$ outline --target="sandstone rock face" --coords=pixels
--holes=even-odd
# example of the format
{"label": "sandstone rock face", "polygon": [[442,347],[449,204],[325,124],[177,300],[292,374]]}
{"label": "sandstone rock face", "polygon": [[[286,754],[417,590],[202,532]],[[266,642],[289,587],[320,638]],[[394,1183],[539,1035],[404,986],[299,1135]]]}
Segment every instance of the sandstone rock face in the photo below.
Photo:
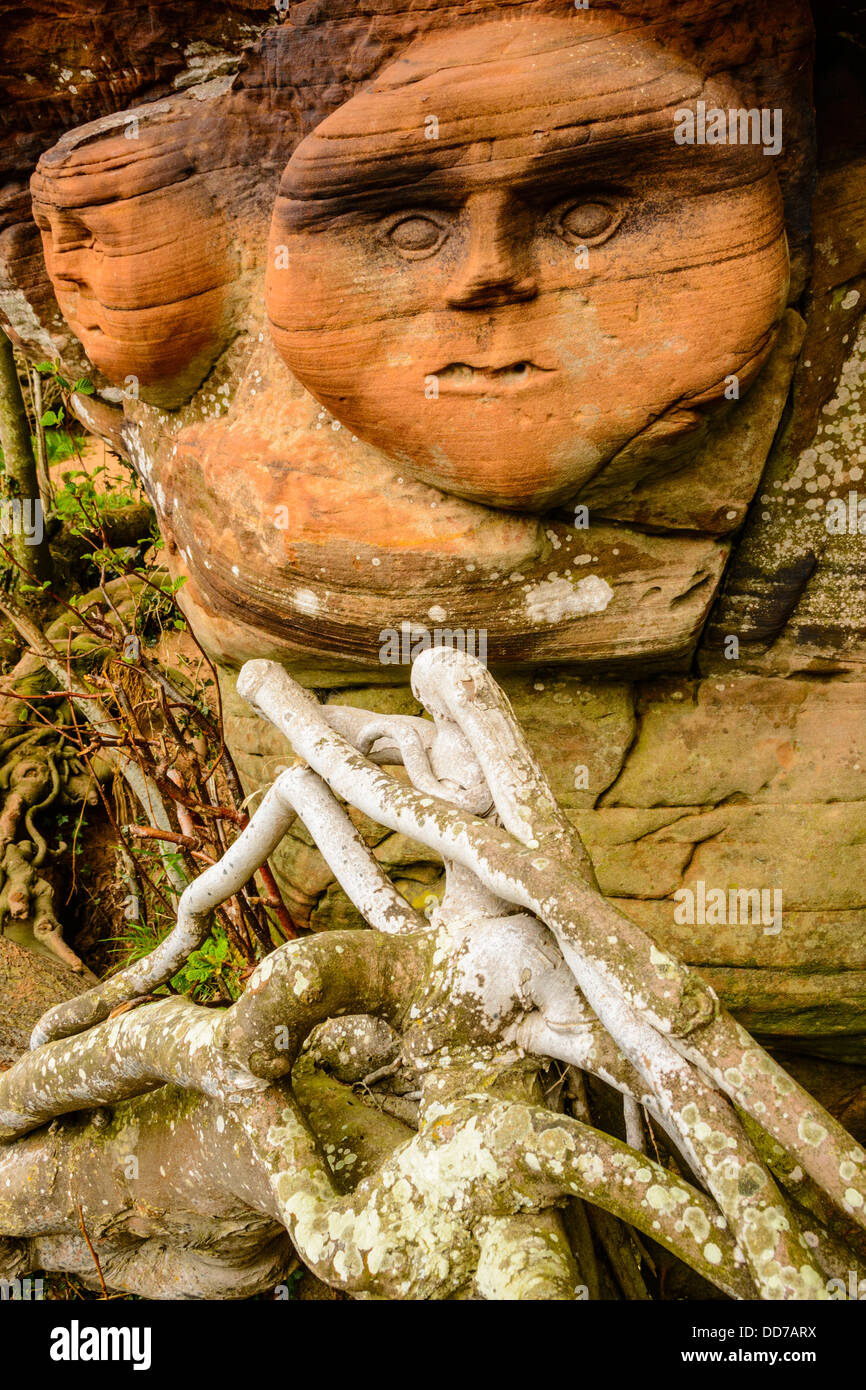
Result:
{"label": "sandstone rock face", "polygon": [[[699,0],[629,0],[615,10],[562,12],[560,4],[475,2],[412,13],[374,5],[360,17],[340,3],[290,7],[286,23],[267,28],[220,73],[203,49],[157,98],[77,125],[41,156],[32,187],[47,269],[65,324],[55,348],[68,350],[70,329],[96,369],[101,401],[81,401],[82,417],[137,462],[174,549],[190,616],[229,661],[258,649],[379,666],[382,629],[439,625],[484,631],[490,661],[570,660],[589,670],[684,668],[692,654],[729,554],[725,539],[741,522],[783,403],[796,329],[778,330],[789,290],[788,245],[792,246],[794,287],[801,281],[812,146],[807,135],[809,22],[806,6],[729,5],[723,27]],[[57,325],[29,243],[7,259],[8,299],[21,340],[40,356]],[[758,101],[781,126],[740,142],[738,119]],[[735,113],[731,136],[706,131],[706,113]]]}
{"label": "sandstone rock face", "polygon": [[[95,377],[98,395],[79,400],[81,418],[136,463],[157,509],[188,618],[223,666],[230,739],[249,790],[268,781],[287,751],[234,697],[232,670],[250,656],[274,656],[334,700],[415,713],[407,681],[410,656],[439,630],[484,655],[503,681],[559,795],[585,836],[605,892],[710,978],[752,1029],[838,1057],[863,1057],[866,757],[866,447],[863,382],[866,263],[866,98],[855,61],[856,6],[818,9],[818,149],[813,135],[813,15],[802,0],[635,0],[565,12],[561,0],[477,0],[412,7],[316,0],[272,23],[253,7],[153,8],[155,26],[112,91],[67,59],[59,80],[34,41],[26,116],[6,147],[10,181],[0,203],[0,309],[31,356],[54,355]],[[280,873],[296,911],[317,929],[358,923],[302,829],[281,850]],[[375,852],[413,903],[436,891],[438,868],[403,836],[385,836]],[[707,138],[707,111],[767,113],[752,143]],[[781,922],[730,918],[739,893],[781,894]],[[93,41],[120,72],[105,16],[93,17]],[[84,53],[73,11],[75,61]]]}
{"label": "sandstone rock face", "polygon": [[185,399],[204,377],[228,338],[227,298],[235,264],[228,229],[183,143],[183,127],[175,122],[166,141],[151,131],[119,133],[88,144],[73,131],[42,159],[32,183],[34,218],[42,234],[46,266],[64,317],[93,364],[111,381],[121,386],[131,377],[154,399],[166,404]]}

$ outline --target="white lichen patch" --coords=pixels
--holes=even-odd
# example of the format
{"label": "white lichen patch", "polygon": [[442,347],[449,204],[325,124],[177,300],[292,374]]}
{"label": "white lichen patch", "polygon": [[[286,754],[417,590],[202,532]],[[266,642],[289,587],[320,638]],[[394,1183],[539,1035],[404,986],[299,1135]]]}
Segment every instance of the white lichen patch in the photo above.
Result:
{"label": "white lichen patch", "polygon": [[311,589],[305,588],[296,591],[293,598],[293,603],[297,610],[303,614],[310,616],[314,616],[318,614],[320,609],[320,601],[317,595]]}
{"label": "white lichen patch", "polygon": [[682,1216],[683,1224],[698,1244],[706,1242],[711,1232],[710,1223],[705,1213],[698,1207],[689,1206]]}
{"label": "white lichen patch", "polygon": [[608,582],[599,576],[590,575],[573,584],[566,578],[549,579],[527,588],[524,599],[527,616],[534,622],[555,623],[571,618],[602,612],[606,609],[614,596],[614,590]]}
{"label": "white lichen patch", "polygon": [[650,1208],[664,1215],[671,1215],[676,1213],[678,1207],[690,1200],[685,1190],[677,1186],[667,1188],[658,1183],[653,1183],[646,1191],[646,1201]]}
{"label": "white lichen patch", "polygon": [[798,1135],[802,1142],[812,1147],[819,1147],[827,1137],[827,1130],[815,1120],[807,1116],[802,1118],[798,1127]]}

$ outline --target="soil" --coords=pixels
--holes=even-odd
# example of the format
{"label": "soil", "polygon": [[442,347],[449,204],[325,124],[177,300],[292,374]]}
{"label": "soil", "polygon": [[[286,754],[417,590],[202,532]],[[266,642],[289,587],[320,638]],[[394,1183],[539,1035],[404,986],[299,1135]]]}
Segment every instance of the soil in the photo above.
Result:
{"label": "soil", "polygon": [[118,964],[120,940],[124,930],[124,902],[127,892],[117,875],[116,836],[103,807],[87,807],[85,822],[77,836],[74,874],[71,848],[63,857],[62,866],[66,880],[56,897],[57,913],[64,926],[64,937],[89,968],[100,977]]}

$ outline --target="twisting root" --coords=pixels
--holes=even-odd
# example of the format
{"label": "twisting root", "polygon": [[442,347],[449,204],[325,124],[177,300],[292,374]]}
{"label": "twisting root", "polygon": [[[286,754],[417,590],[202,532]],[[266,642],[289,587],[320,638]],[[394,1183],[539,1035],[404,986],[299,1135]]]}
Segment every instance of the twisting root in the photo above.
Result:
{"label": "twisting root", "polygon": [[253,817],[225,855],[191,884],[181,896],[176,927],[154,951],[79,997],[57,1006],[41,1018],[30,1041],[33,1048],[53,1039],[72,1035],[103,1021],[118,1005],[147,994],[172,978],[208,935],[212,911],[243,887],[279,844],[302,807],[309,832],[320,839],[328,865],[373,926],[386,932],[417,931],[424,922],[398,893],[377,862],[368,853],[352,823],[323,782],[307,768],[299,767],[284,771],[269,790]]}

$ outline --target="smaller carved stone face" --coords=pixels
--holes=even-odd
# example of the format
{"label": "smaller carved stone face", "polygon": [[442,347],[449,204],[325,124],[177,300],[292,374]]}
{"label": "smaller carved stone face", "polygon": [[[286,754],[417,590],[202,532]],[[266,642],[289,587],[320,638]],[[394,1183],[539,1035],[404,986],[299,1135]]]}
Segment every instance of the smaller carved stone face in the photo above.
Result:
{"label": "smaller carved stone face", "polygon": [[736,374],[741,391],[752,380],[771,346],[789,281],[780,195],[771,160],[753,146],[677,145],[675,111],[700,99],[724,107],[742,104],[728,86],[707,82],[683,59],[623,30],[614,18],[581,18],[499,22],[421,40],[301,142],[285,170],[272,224],[266,296],[275,343],[292,372],[337,419],[429,484],[492,505],[541,509],[573,496],[624,449],[640,474],[647,458],[695,429],[705,409],[723,400],[726,378]]}
{"label": "smaller carved stone face", "polygon": [[32,182],[34,217],[42,233],[45,261],[61,311],[95,366],[114,384],[123,385],[131,376],[147,397],[163,405],[183,400],[201,380],[225,342],[226,301],[233,260],[228,243],[228,230],[175,135],[142,130],[137,139],[114,134],[69,148],[63,139],[41,160]]}

